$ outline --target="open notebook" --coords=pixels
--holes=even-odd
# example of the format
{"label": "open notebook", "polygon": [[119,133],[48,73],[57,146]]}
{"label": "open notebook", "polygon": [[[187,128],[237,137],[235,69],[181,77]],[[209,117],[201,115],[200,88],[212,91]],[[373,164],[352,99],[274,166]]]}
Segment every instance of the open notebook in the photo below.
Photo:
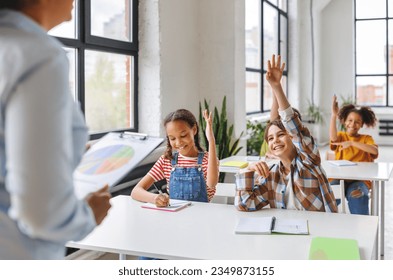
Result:
{"label": "open notebook", "polygon": [[358,165],[356,164],[358,163],[347,160],[329,160],[328,162],[333,165],[336,166],[349,166]]}
{"label": "open notebook", "polygon": [[146,203],[141,206],[143,208],[157,210],[161,211],[174,212],[175,212],[180,210],[192,204],[191,203],[190,201],[179,200],[171,199],[170,201],[170,205],[166,207],[158,207],[154,204],[150,203]]}
{"label": "open notebook", "polygon": [[273,233],[292,234],[309,235],[308,221],[304,219],[282,219],[271,216],[269,217],[241,217],[235,229],[235,234],[269,234]]}

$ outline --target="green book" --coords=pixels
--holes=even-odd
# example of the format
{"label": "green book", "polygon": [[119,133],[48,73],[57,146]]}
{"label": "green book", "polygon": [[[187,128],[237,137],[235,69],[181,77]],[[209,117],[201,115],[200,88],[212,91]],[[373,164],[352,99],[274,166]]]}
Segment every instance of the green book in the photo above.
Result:
{"label": "green book", "polygon": [[309,254],[309,259],[312,260],[360,260],[359,248],[358,245],[357,240],[351,239],[338,238],[318,237],[314,237],[311,242]]}

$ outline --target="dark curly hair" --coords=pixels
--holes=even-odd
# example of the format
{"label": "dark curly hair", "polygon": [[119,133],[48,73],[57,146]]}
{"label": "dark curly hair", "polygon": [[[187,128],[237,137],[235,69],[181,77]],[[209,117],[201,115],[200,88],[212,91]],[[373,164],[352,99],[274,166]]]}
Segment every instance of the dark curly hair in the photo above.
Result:
{"label": "dark curly hair", "polygon": [[[185,109],[179,109],[175,111],[168,114],[165,118],[163,122],[164,128],[169,122],[178,121],[184,121],[192,129],[195,125],[197,129],[196,135],[195,133],[194,138],[195,145],[200,152],[204,151],[200,145],[199,134],[199,127],[196,119],[194,115],[189,111]],[[172,147],[170,143],[169,138],[170,137],[166,136],[167,142],[167,146],[164,154],[165,158],[169,159],[173,159],[172,152]]]}
{"label": "dark curly hair", "polygon": [[337,116],[341,124],[344,124],[347,118],[350,113],[354,112],[361,116],[363,123],[368,127],[373,127],[376,125],[377,121],[375,114],[370,107],[366,106],[360,107],[356,107],[356,106],[352,104],[347,104],[349,105],[344,105],[339,111]]}

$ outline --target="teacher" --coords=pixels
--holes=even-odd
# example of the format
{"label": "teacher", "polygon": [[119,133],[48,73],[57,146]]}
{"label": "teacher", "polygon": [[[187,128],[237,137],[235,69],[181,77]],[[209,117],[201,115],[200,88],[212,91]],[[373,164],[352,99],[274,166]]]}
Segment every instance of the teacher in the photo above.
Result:
{"label": "teacher", "polygon": [[69,90],[68,73],[68,61],[64,50],[58,40],[47,35],[47,31],[63,22],[70,20],[74,0],[0,0],[0,259],[63,259],[65,254],[65,243],[70,240],[80,240],[93,230],[105,217],[110,207],[108,186],[88,195],[84,200],[77,199],[74,193],[73,172],[81,160],[88,137],[87,130],[82,113],[74,102]]}

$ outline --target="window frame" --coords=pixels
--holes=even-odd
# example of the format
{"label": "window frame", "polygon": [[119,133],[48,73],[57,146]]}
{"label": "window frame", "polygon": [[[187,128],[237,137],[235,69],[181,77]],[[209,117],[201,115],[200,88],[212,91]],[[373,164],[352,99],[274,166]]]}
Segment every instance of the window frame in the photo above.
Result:
{"label": "window frame", "polygon": [[[138,8],[139,0],[131,0],[131,8],[132,32],[132,37],[131,42],[122,41],[91,35],[91,0],[75,1],[76,9],[76,22],[75,26],[76,30],[76,38],[71,38],[55,37],[66,47],[71,48],[76,50],[76,59],[75,63],[76,73],[75,81],[76,91],[76,101],[80,103],[81,110],[85,115],[85,51],[103,51],[109,53],[131,56],[133,58],[134,66],[131,72],[131,79],[133,82],[133,113],[134,127],[126,129],[110,130],[115,132],[126,131],[137,132],[139,128],[138,113],[138,54],[139,50],[138,33]],[[105,135],[108,131],[96,133],[90,134],[90,140],[98,139]]]}
{"label": "window frame", "polygon": [[[268,0],[260,0],[260,16],[261,14],[260,23],[260,47],[261,53],[260,62],[260,68],[246,67],[245,66],[246,76],[248,72],[250,73],[256,73],[260,74],[260,106],[261,110],[259,111],[246,112],[247,115],[270,112],[270,110],[264,110],[264,90],[266,81],[265,81],[264,77],[267,72],[267,67],[264,63],[264,19],[263,21],[264,13],[264,3],[275,9],[278,13],[277,36],[278,40],[277,44],[278,48],[278,55],[281,55],[281,29],[282,25],[281,18],[282,16],[286,18],[286,53],[285,55],[288,61],[289,39],[289,33],[288,4],[288,0],[284,0],[287,11],[280,9],[278,5],[273,3]],[[288,74],[289,64],[286,60],[286,66],[283,75],[286,79],[288,81]],[[287,83],[285,89],[286,95],[288,95],[288,82]]]}
{"label": "window frame", "polygon": [[353,0],[354,6],[353,10],[354,24],[354,70],[355,74],[354,81],[354,96],[355,104],[357,104],[358,96],[358,82],[357,84],[358,77],[384,77],[385,81],[386,90],[385,103],[384,105],[364,105],[366,106],[378,108],[389,108],[393,107],[393,105],[389,105],[389,78],[392,77],[393,79],[393,72],[389,74],[389,64],[390,62],[389,55],[386,55],[385,66],[385,73],[377,74],[358,74],[357,69],[357,62],[358,58],[357,49],[357,22],[378,21],[385,21],[386,31],[386,36],[385,40],[386,40],[387,51],[389,51],[389,20],[393,20],[393,17],[389,17],[389,11],[388,9],[389,5],[389,1],[385,0],[386,6],[385,5],[386,11],[385,17],[357,18],[356,11],[356,4],[357,0]]}

